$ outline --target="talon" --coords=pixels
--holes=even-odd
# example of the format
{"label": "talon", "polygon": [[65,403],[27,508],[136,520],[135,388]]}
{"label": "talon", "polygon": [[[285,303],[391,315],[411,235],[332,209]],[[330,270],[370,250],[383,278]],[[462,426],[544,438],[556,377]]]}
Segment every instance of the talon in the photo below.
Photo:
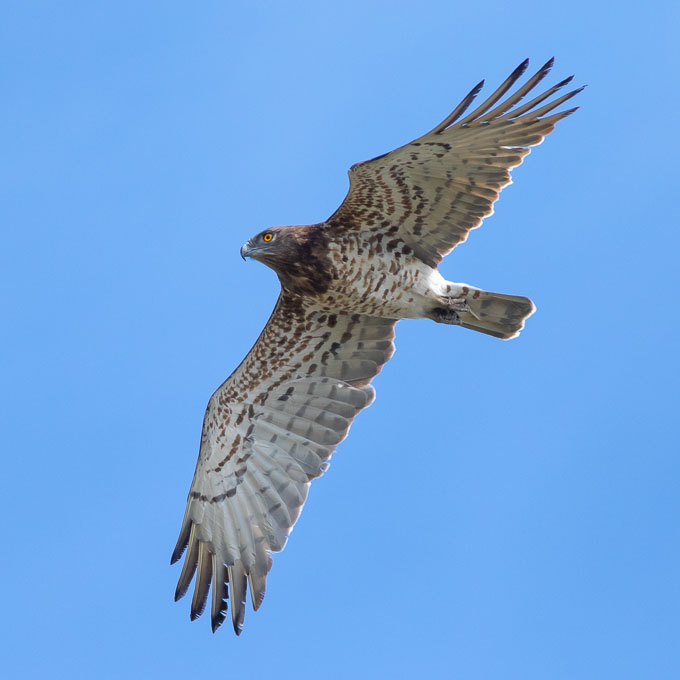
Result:
{"label": "talon", "polygon": [[471,314],[475,319],[480,319],[473,311],[469,305],[464,297],[451,297],[446,300],[447,304],[447,308],[454,311],[459,313],[463,312]]}
{"label": "talon", "polygon": [[430,314],[430,318],[439,323],[458,325],[460,323],[460,319],[458,311],[449,307],[445,308],[438,307],[433,309]]}
{"label": "talon", "polygon": [[466,302],[466,310],[464,310],[475,318],[475,319],[480,320],[480,318],[472,309]]}

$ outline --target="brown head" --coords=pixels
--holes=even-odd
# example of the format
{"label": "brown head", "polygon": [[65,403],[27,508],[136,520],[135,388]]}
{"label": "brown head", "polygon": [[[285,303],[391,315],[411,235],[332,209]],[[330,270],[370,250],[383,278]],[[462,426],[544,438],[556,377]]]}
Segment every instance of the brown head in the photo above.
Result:
{"label": "brown head", "polygon": [[259,261],[272,269],[277,273],[283,287],[291,292],[309,295],[326,292],[332,279],[331,264],[327,250],[327,238],[319,224],[309,226],[296,226],[274,227],[264,230],[247,241],[241,248],[241,255],[244,259],[248,257]]}

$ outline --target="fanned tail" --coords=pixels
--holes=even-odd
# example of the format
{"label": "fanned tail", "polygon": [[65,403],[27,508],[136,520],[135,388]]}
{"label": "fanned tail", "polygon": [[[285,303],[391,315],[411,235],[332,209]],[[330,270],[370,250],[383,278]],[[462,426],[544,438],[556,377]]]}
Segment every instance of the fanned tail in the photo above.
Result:
{"label": "fanned tail", "polygon": [[468,309],[459,312],[461,326],[502,339],[509,339],[517,336],[524,326],[525,320],[535,312],[536,308],[532,301],[527,297],[502,294],[479,290],[473,290],[464,298]]}
{"label": "fanned tail", "polygon": [[526,297],[501,294],[486,291],[463,284],[449,284],[449,289],[455,286],[456,291],[454,295],[441,298],[443,305],[430,309],[427,315],[436,322],[460,326],[502,339],[510,339],[518,335],[524,326],[524,322],[536,309],[532,301]]}

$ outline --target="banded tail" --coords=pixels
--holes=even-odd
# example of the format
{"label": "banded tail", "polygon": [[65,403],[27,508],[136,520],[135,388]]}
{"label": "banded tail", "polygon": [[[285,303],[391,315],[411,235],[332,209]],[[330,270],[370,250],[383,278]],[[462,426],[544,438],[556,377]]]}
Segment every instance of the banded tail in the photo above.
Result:
{"label": "banded tail", "polygon": [[535,312],[536,308],[532,301],[527,297],[502,294],[490,292],[468,286],[461,286],[462,295],[447,299],[447,307],[436,307],[429,317],[438,322],[457,325],[502,339],[510,339],[518,335],[524,326],[525,320]]}

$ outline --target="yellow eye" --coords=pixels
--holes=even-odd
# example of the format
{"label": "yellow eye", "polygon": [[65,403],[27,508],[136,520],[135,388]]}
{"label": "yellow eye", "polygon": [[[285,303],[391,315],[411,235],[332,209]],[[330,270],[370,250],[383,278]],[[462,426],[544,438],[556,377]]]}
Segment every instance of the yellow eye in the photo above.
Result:
{"label": "yellow eye", "polygon": [[262,238],[264,242],[271,242],[273,238],[273,235],[270,233],[265,233]]}

